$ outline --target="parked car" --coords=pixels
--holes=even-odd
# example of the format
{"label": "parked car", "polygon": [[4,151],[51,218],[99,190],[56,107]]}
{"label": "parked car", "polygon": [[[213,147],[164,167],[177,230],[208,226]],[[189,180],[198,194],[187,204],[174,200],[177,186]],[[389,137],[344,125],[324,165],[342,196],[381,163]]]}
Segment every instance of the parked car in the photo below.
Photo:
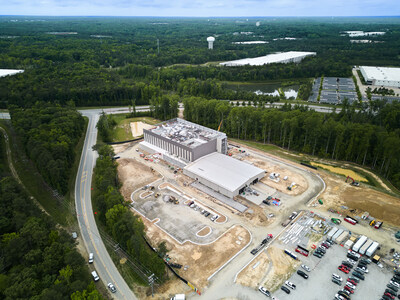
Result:
{"label": "parked car", "polygon": [[308,272],[312,271],[311,270],[307,265],[302,264],[301,267]]}
{"label": "parked car", "polygon": [[354,260],[350,258],[347,258],[347,262],[348,262],[354,266],[357,262]]}
{"label": "parked car", "polygon": [[338,294],[336,294],[335,297],[336,300],[346,300],[346,298]]}
{"label": "parked car", "polygon": [[335,278],[332,278],[332,282],[333,282],[340,286],[340,285],[343,283]]}
{"label": "parked car", "polygon": [[215,215],[209,219],[214,222],[215,221],[220,217],[218,215]]}
{"label": "parked car", "polygon": [[400,288],[400,284],[392,280],[389,282],[394,286],[398,288]]}
{"label": "parked car", "polygon": [[208,217],[210,214],[210,212],[206,211],[204,214],[205,217]]}
{"label": "parked car", "polygon": [[297,273],[299,275],[305,279],[308,279],[309,276],[304,272],[302,270],[298,270]]}
{"label": "parked car", "polygon": [[285,281],[285,284],[289,287],[294,290],[296,289],[296,285],[289,281]]}
{"label": "parked car", "polygon": [[397,293],[390,289],[385,289],[385,293],[390,293],[392,295],[396,296]]}
{"label": "parked car", "polygon": [[364,275],[356,271],[352,272],[352,275],[362,280],[366,279],[365,278]]}
{"label": "parked car", "polygon": [[112,283],[108,283],[108,285],[107,285],[111,292],[114,293],[117,291],[115,287]]}
{"label": "parked car", "polygon": [[346,293],[342,291],[338,291],[338,294],[344,298],[345,299],[350,300],[350,298]]}
{"label": "parked car", "polygon": [[285,286],[281,286],[281,291],[282,289],[285,293],[290,294],[290,290],[286,287]]}
{"label": "parked car", "polygon": [[351,269],[353,268],[353,265],[347,261],[342,261],[342,264]]}
{"label": "parked car", "polygon": [[354,279],[348,278],[347,281],[348,282],[352,283],[353,285],[357,286],[357,283]]}
{"label": "parked car", "polygon": [[99,277],[96,271],[92,271],[91,273],[94,281],[96,282],[99,281]]}
{"label": "parked car", "polygon": [[352,289],[356,289],[356,286],[349,282],[348,283],[347,281],[346,286],[348,286]]}
{"label": "parked car", "polygon": [[322,255],[316,252],[314,252],[313,255],[319,258],[322,258]]}
{"label": "parked car", "polygon": [[339,270],[347,274],[348,274],[350,270],[346,266],[342,265],[341,264],[338,268]]}
{"label": "parked car", "polygon": [[334,273],[332,273],[332,278],[334,278],[340,281],[343,281],[342,277]]}
{"label": "parked car", "polygon": [[396,292],[398,292],[398,288],[395,286],[389,283],[388,285],[387,283],[387,287],[391,289]]}
{"label": "parked car", "polygon": [[268,297],[272,296],[271,295],[269,291],[265,288],[262,286],[260,286],[259,289],[259,291]]}
{"label": "parked car", "polygon": [[346,294],[349,296],[354,293],[354,290],[352,289],[348,286],[344,286],[343,291],[348,293]]}
{"label": "parked car", "polygon": [[360,282],[360,279],[352,275],[351,276],[350,274],[349,279],[353,280],[358,283]]}
{"label": "parked car", "polygon": [[348,250],[348,253],[357,257],[358,258],[360,258],[362,256],[356,252],[352,250]]}

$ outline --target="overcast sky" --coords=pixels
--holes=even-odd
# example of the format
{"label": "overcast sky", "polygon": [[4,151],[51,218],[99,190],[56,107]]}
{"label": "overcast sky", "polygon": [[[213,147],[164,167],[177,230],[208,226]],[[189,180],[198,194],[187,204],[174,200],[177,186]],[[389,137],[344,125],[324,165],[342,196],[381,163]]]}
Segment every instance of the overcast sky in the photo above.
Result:
{"label": "overcast sky", "polygon": [[74,16],[202,16],[206,17],[211,16],[396,16],[400,15],[400,0],[0,0],[0,15],[33,15]]}

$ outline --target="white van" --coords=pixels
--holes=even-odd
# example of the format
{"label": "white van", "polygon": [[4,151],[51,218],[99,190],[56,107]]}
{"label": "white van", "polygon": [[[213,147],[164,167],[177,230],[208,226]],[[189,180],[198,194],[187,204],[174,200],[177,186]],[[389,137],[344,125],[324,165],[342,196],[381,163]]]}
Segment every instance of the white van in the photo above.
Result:
{"label": "white van", "polygon": [[91,273],[95,282],[99,281],[99,277],[96,271],[94,271]]}
{"label": "white van", "polygon": [[91,264],[93,263],[94,259],[94,254],[93,253],[89,253],[89,258],[88,263]]}

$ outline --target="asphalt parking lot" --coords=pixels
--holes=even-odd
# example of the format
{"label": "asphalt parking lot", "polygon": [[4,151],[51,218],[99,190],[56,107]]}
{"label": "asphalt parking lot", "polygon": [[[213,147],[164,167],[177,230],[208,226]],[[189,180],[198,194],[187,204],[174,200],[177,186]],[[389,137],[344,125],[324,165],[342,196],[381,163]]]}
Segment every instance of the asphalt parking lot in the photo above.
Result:
{"label": "asphalt parking lot", "polygon": [[[311,300],[330,299],[334,299],[335,294],[343,287],[345,282],[351,273],[345,274],[337,269],[343,260],[346,260],[347,249],[338,245],[334,245],[329,248],[324,256],[320,259],[312,255],[308,257],[299,257],[303,263],[307,265],[312,269],[311,272],[305,272],[310,276],[307,280],[294,273],[289,280],[296,285],[296,290],[292,290],[289,295],[281,290],[276,291],[273,295],[281,299],[291,299],[295,300],[302,299]],[[386,269],[380,269],[376,264],[372,263],[368,265],[369,273],[365,275],[365,280],[360,282],[351,298],[353,300],[380,299],[386,287],[393,275],[393,271]],[[343,283],[341,287],[331,281],[332,273],[336,273],[343,278]]]}

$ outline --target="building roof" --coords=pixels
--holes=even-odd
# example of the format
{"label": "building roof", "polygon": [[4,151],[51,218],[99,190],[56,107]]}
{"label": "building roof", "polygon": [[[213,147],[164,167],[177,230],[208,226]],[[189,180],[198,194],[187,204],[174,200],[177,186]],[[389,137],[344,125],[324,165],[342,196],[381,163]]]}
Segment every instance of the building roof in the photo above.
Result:
{"label": "building roof", "polygon": [[226,155],[215,152],[208,155],[204,156],[189,164],[184,168],[188,171],[222,187],[229,191],[233,192],[242,187],[249,180],[266,172],[259,168]]}
{"label": "building roof", "polygon": [[10,75],[15,75],[15,74],[24,72],[24,70],[8,69],[0,69],[0,77],[4,77]]}
{"label": "building roof", "polygon": [[230,66],[251,65],[262,65],[274,63],[284,62],[291,59],[299,58],[303,58],[307,56],[316,55],[316,52],[306,52],[288,51],[290,52],[285,52],[272,54],[264,56],[253,58],[249,58],[231,61],[220,63],[220,65]]}
{"label": "building roof", "polygon": [[226,134],[191,122],[178,118],[176,118],[157,124],[155,128],[147,130],[159,135],[176,142],[182,145],[186,146],[190,148],[195,148],[205,143],[218,137],[225,138]]}
{"label": "building roof", "polygon": [[360,70],[362,68],[365,73],[367,78],[364,79],[368,80],[372,80],[389,81],[400,81],[400,68],[377,67],[364,66],[360,66]]}

